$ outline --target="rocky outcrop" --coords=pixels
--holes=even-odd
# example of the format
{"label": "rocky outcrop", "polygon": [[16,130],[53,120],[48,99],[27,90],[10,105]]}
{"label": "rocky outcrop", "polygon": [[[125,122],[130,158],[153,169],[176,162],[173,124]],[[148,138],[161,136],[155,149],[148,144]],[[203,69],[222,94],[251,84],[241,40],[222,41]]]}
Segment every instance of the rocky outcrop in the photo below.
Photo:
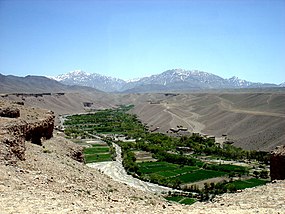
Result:
{"label": "rocky outcrop", "polygon": [[15,118],[20,117],[20,110],[17,108],[11,107],[7,107],[5,108],[1,108],[0,111],[0,117],[4,117]]}
{"label": "rocky outcrop", "polygon": [[[41,145],[41,138],[47,139],[51,138],[53,134],[54,122],[54,114],[50,111],[32,108],[25,108],[24,106],[18,105],[14,103],[8,103],[0,102],[0,108],[5,110],[1,112],[7,112],[9,116],[17,114],[13,112],[18,112],[18,118],[4,117],[1,114],[0,121],[0,162],[5,162],[9,164],[15,163],[19,160],[25,160],[25,141],[30,141],[35,144]],[[6,109],[10,109],[8,112]],[[12,109],[14,109],[13,111],[9,111]],[[17,109],[17,111],[14,110]]]}
{"label": "rocky outcrop", "polygon": [[17,160],[25,160],[25,143],[23,138],[17,138],[10,136],[9,136],[2,139],[0,141],[0,149],[1,147],[0,154],[0,162],[3,161],[7,163],[8,164],[12,164],[16,163]]}
{"label": "rocky outcrop", "polygon": [[84,160],[83,148],[82,148],[72,151],[70,157],[71,155],[71,158],[79,162],[82,162],[83,164]]}
{"label": "rocky outcrop", "polygon": [[277,147],[274,151],[271,152],[270,165],[270,170],[271,180],[284,180],[285,178],[285,145]]}
{"label": "rocky outcrop", "polygon": [[48,112],[45,119],[41,120],[31,124],[28,124],[26,132],[24,135],[25,135],[25,139],[29,141],[29,140],[33,143],[40,145],[41,145],[41,138],[48,139],[49,139],[52,137],[54,126],[54,116],[52,112]]}

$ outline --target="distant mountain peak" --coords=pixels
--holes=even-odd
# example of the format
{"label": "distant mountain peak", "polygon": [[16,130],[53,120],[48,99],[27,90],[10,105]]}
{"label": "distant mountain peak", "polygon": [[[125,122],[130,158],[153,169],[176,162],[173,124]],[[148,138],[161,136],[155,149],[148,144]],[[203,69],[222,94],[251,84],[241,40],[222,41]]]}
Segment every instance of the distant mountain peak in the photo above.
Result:
{"label": "distant mountain peak", "polygon": [[158,74],[140,78],[133,79],[126,81],[116,78],[110,77],[95,73],[89,73],[81,70],[77,70],[52,78],[68,85],[76,85],[92,87],[107,92],[121,92],[125,91],[130,92],[142,92],[146,91],[149,92],[156,91],[154,92],[163,91],[189,91],[207,89],[219,89],[242,88],[279,87],[284,87],[284,84],[277,85],[273,84],[254,83],[249,81],[243,80],[235,76],[228,79],[223,78],[214,74],[198,70],[187,70],[179,68],[177,69],[171,69]]}
{"label": "distant mountain peak", "polygon": [[141,78],[133,78],[135,79],[130,79],[125,82],[127,83],[138,82]]}
{"label": "distant mountain peak", "polygon": [[69,74],[76,75],[90,75],[90,73],[88,73],[82,70],[76,70],[69,72]]}
{"label": "distant mountain peak", "polygon": [[238,88],[243,87],[241,88],[245,87],[248,87],[254,83],[244,80],[243,80],[235,76],[232,77],[228,79],[228,80],[230,84]]}
{"label": "distant mountain peak", "polygon": [[63,83],[67,85],[76,85],[92,87],[103,91],[109,92],[116,91],[120,88],[122,84],[125,84],[125,81],[115,78],[106,76],[96,73],[90,73],[80,70],[76,70],[65,74],[62,74],[52,78]]}

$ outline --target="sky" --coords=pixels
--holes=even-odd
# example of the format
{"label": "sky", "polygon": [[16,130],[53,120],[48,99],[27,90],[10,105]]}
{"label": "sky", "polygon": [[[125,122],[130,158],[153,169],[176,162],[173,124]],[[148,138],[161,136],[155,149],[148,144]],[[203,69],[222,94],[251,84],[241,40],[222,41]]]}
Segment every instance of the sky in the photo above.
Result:
{"label": "sky", "polygon": [[161,73],[170,69],[181,68],[187,70],[199,70],[215,74],[225,78],[234,76],[254,82],[280,83],[285,81],[285,0],[118,0],[0,0],[0,74],[21,76],[32,75],[54,76],[76,70],[81,70],[91,73],[95,73],[127,80]]}

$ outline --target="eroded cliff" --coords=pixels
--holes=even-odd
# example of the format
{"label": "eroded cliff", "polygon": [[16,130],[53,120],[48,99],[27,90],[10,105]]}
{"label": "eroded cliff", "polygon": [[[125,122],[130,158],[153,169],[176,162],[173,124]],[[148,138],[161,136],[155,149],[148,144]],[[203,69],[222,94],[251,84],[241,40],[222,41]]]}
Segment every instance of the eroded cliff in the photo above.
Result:
{"label": "eroded cliff", "polygon": [[17,162],[19,160],[25,160],[25,149],[26,151],[25,141],[30,141],[35,144],[41,145],[41,139],[49,139],[53,136],[54,120],[54,116],[53,112],[46,110],[35,108],[26,108],[25,106],[18,103],[9,102],[5,102],[1,101],[0,104],[0,161],[9,164]]}
{"label": "eroded cliff", "polygon": [[270,162],[270,170],[271,180],[284,180],[285,178],[285,145],[277,147],[275,150],[274,149],[271,153]]}

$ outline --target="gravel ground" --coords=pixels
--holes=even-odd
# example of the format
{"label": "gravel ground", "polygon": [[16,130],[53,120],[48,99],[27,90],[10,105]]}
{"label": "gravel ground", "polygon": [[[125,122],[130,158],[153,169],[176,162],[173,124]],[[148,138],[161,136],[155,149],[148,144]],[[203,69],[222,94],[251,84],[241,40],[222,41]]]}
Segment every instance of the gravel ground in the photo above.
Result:
{"label": "gravel ground", "polygon": [[133,177],[130,174],[129,176],[122,165],[121,150],[121,149],[117,144],[113,144],[114,148],[115,146],[117,156],[116,157],[116,161],[110,161],[95,163],[87,164],[87,166],[101,170],[105,174],[110,177],[114,180],[128,185],[135,188],[148,192],[155,193],[167,192],[172,189],[155,184],[143,181]]}

